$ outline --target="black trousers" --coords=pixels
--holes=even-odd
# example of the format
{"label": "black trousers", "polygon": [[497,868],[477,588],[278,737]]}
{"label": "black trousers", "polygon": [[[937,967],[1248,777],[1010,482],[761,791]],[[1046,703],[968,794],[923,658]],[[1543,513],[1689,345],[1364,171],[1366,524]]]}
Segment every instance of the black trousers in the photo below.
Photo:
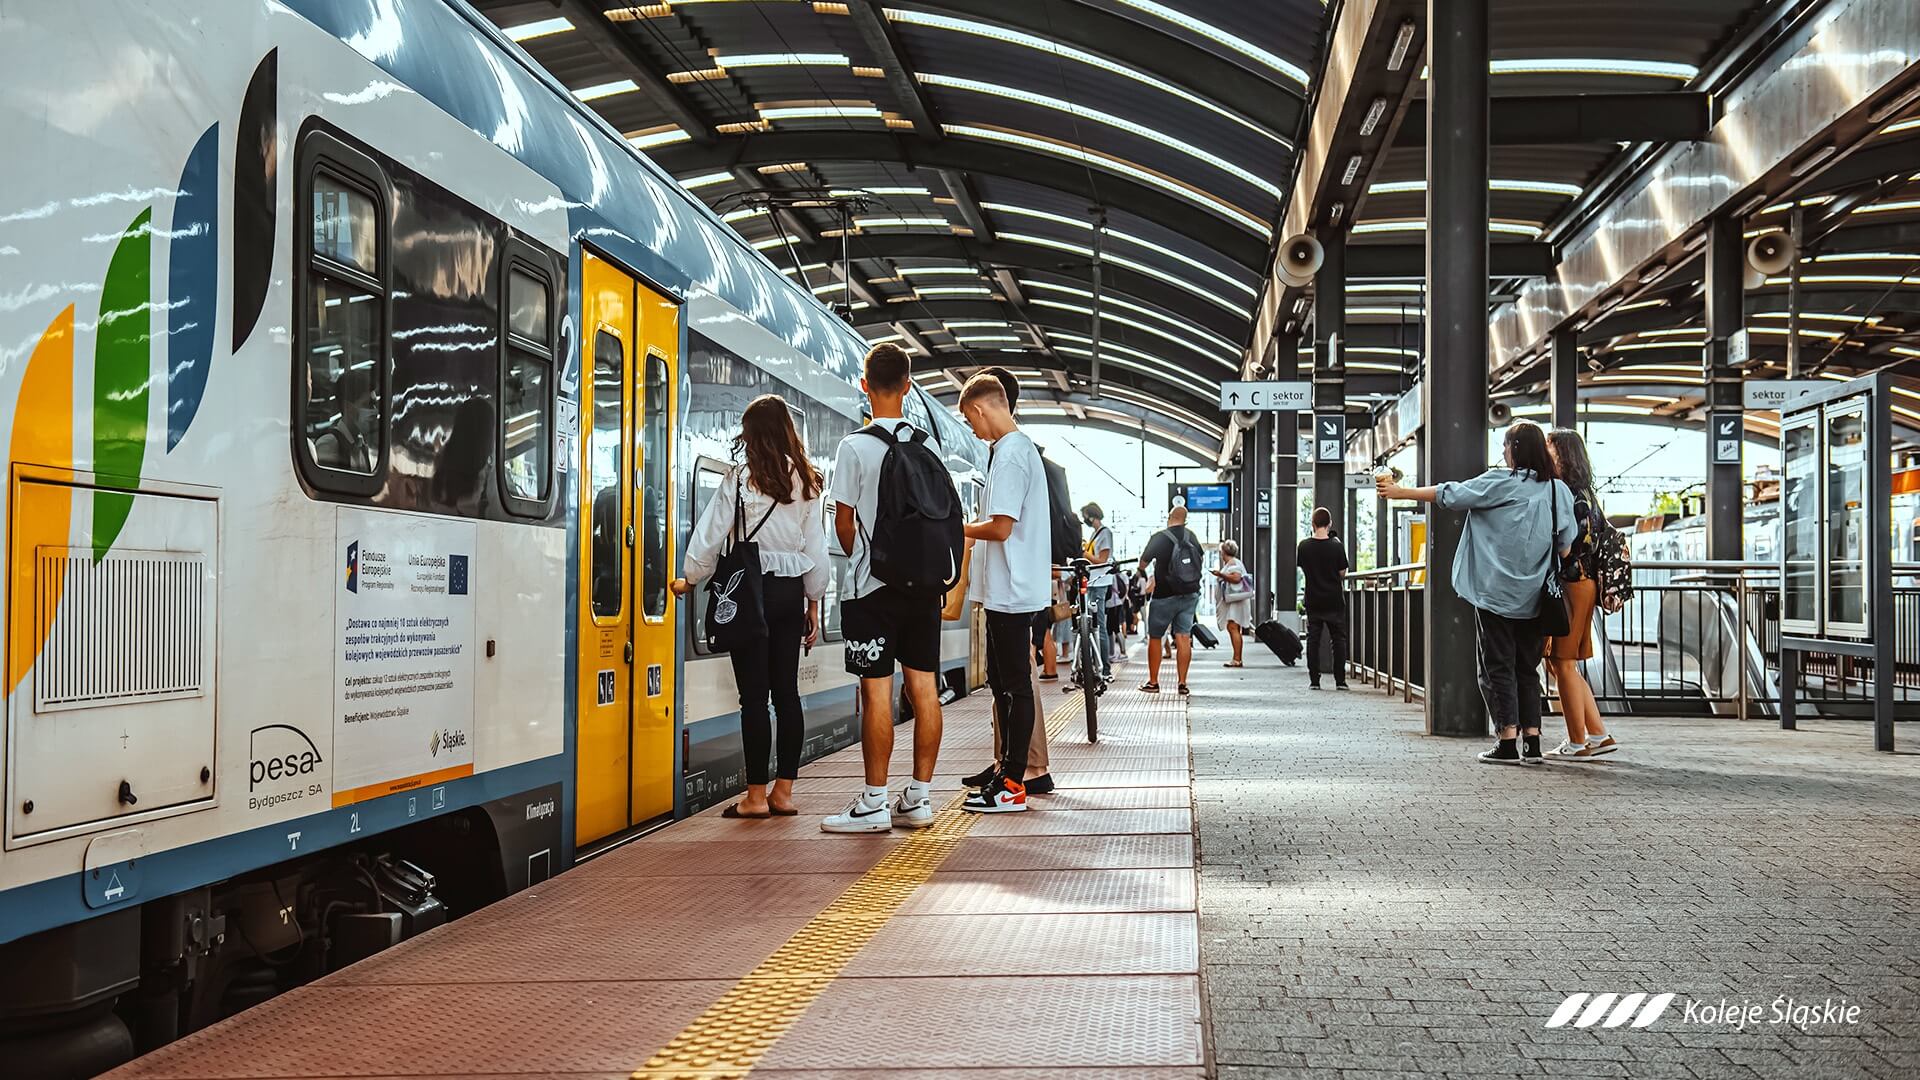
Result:
{"label": "black trousers", "polygon": [[1511,618],[1476,608],[1478,681],[1489,714],[1496,729],[1511,727],[1537,730],[1541,724],[1542,694],[1539,675],[1545,640],[1536,620]]}
{"label": "black trousers", "polygon": [[1308,666],[1311,682],[1317,686],[1324,671],[1320,666],[1324,641],[1330,637],[1332,642],[1331,669],[1337,685],[1346,684],[1345,660],[1348,648],[1348,631],[1345,611],[1318,614],[1309,612],[1307,650]]}
{"label": "black trousers", "polygon": [[1002,774],[1016,783],[1023,781],[1036,715],[1032,676],[1032,633],[1036,612],[1006,613],[987,610],[986,615],[986,641],[987,681],[1002,723]]}
{"label": "black trousers", "polygon": [[773,739],[768,700],[778,720],[777,777],[786,780],[797,779],[804,733],[804,717],[797,683],[800,652],[805,630],[805,599],[802,578],[764,576],[763,604],[769,635],[762,648],[736,649],[729,654],[740,696],[742,737],[748,784],[763,785],[769,782],[769,753]]}

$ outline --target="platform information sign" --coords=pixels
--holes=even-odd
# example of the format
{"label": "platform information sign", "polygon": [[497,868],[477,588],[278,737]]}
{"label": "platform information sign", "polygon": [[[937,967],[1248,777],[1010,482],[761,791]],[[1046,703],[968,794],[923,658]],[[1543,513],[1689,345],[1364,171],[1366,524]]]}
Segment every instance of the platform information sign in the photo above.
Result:
{"label": "platform information sign", "polygon": [[1228,411],[1303,411],[1311,408],[1312,383],[1302,381],[1289,382],[1271,381],[1229,381],[1220,383],[1220,409]]}
{"label": "platform information sign", "polygon": [[1742,383],[1744,408],[1751,410],[1778,411],[1790,403],[1822,387],[1831,385],[1830,380],[1755,380]]}

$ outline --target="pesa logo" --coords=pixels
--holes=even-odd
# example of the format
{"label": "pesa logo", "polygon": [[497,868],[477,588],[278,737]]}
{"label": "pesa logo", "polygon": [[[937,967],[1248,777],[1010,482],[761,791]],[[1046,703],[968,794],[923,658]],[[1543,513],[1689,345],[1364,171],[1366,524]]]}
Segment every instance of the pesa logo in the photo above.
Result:
{"label": "pesa logo", "polygon": [[324,761],[314,744],[300,729],[284,724],[271,724],[254,729],[250,734],[249,792],[255,791],[261,784],[298,779],[312,774]]}

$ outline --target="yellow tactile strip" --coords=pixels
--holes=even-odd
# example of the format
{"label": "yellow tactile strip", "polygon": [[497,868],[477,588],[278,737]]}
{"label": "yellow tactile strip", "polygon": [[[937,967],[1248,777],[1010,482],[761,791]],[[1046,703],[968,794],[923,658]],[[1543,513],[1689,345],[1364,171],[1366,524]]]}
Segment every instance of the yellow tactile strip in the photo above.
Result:
{"label": "yellow tactile strip", "polygon": [[[915,890],[928,881],[978,819],[958,809],[963,796],[957,796],[937,813],[931,827],[913,832],[752,971],[720,997],[632,1075],[635,1080],[731,1080],[746,1076],[779,1038],[831,984],[848,962],[874,937]],[[1076,695],[1056,706],[1046,719],[1049,736],[1057,736],[1081,709]]]}

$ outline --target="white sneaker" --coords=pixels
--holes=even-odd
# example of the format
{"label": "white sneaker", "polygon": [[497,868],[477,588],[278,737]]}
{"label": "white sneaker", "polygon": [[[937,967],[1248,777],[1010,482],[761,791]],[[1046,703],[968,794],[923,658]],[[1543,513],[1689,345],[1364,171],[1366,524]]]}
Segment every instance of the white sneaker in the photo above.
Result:
{"label": "white sneaker", "polygon": [[1593,756],[1594,751],[1584,743],[1574,743],[1570,740],[1564,740],[1556,748],[1548,752],[1547,756],[1557,759],[1568,760],[1584,760]]}
{"label": "white sneaker", "polygon": [[1612,753],[1619,749],[1619,744],[1609,735],[1596,740],[1589,740],[1586,747],[1590,756],[1597,756]]}
{"label": "white sneaker", "polygon": [[822,832],[851,834],[885,832],[890,830],[892,824],[887,804],[884,800],[877,806],[869,807],[863,795],[856,795],[842,812],[824,818],[821,822]]}
{"label": "white sneaker", "polygon": [[895,827],[914,829],[924,828],[933,824],[933,813],[930,795],[922,797],[910,804],[905,790],[893,801],[891,811],[891,824]]}

